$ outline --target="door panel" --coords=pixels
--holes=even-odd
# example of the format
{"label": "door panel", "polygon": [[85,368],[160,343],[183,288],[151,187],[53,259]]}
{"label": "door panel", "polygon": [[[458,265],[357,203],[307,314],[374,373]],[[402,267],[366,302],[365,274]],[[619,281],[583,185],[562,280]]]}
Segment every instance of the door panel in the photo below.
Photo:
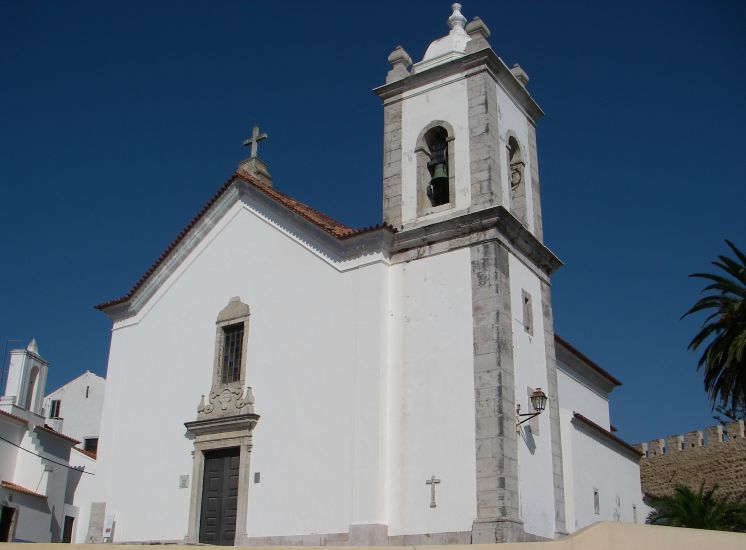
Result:
{"label": "door panel", "polygon": [[238,489],[238,478],[240,462],[238,447],[224,450],[205,452],[205,461],[199,542],[218,545],[234,545],[235,535]]}

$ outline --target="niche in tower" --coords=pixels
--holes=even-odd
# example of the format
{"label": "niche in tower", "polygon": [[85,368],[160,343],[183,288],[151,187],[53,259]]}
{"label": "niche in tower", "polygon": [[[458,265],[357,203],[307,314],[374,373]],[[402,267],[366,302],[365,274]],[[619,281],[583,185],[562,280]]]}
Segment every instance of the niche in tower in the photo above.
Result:
{"label": "niche in tower", "polygon": [[507,149],[508,169],[510,185],[510,212],[525,226],[527,222],[526,192],[525,175],[525,164],[520,146],[516,138],[511,136],[508,141]]}
{"label": "niche in tower", "polygon": [[421,131],[417,144],[416,151],[417,162],[418,216],[454,207],[454,177],[453,146],[454,138],[452,127],[444,121],[434,121]]}

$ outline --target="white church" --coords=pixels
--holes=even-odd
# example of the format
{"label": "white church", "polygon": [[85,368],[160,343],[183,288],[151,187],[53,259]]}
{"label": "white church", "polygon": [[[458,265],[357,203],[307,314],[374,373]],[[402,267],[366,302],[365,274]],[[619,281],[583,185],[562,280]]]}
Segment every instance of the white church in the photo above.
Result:
{"label": "white church", "polygon": [[372,228],[350,229],[274,188],[266,165],[257,157],[258,129],[250,140],[251,154],[125,296],[97,306],[113,323],[94,492],[87,526],[78,526],[77,541],[178,542],[230,545],[341,545],[460,544],[555,539],[597,521],[644,522],[637,451],[611,433],[608,395],[620,382],[554,333],[550,277],[562,263],[543,243],[536,130],[542,111],[526,89],[528,77],[518,65],[510,69],[488,45],[488,27],[477,17],[468,22],[454,3],[447,35],[434,41],[416,64],[400,46],[389,55],[391,69],[375,92],[383,103],[383,224]]}

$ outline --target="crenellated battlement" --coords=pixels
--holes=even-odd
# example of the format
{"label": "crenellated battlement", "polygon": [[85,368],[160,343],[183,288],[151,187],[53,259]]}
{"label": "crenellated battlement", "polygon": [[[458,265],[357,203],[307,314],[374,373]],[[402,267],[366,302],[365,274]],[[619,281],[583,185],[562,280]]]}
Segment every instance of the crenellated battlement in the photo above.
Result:
{"label": "crenellated battlement", "polygon": [[696,490],[703,482],[707,488],[718,484],[720,496],[737,497],[746,495],[746,432],[744,420],[740,420],[724,425],[715,425],[702,430],[697,430],[640,443],[635,447],[643,453],[640,463],[642,488],[644,493],[658,495],[671,493],[676,484],[682,484]]}
{"label": "crenellated battlement", "polygon": [[663,455],[689,451],[697,448],[718,446],[736,440],[741,440],[746,437],[744,420],[739,420],[724,425],[717,425],[701,430],[694,430],[681,435],[671,435],[665,438],[655,439],[635,445],[645,458],[651,458]]}

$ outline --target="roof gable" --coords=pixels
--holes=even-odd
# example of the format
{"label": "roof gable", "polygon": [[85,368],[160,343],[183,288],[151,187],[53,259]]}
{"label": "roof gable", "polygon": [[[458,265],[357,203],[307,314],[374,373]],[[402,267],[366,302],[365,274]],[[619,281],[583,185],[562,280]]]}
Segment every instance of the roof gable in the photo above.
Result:
{"label": "roof gable", "polygon": [[390,248],[391,237],[395,231],[391,226],[384,224],[358,229],[350,228],[313,208],[277,190],[257,178],[236,171],[215,193],[124,296],[96,305],[95,308],[106,313],[112,318],[121,318],[133,315],[152,293],[146,290],[166,279],[188,254],[216,224],[230,207],[244,196],[250,202],[262,203],[289,224],[301,225],[318,240],[324,241],[327,249],[333,250],[335,259],[343,260],[369,252],[373,249],[381,250]]}

